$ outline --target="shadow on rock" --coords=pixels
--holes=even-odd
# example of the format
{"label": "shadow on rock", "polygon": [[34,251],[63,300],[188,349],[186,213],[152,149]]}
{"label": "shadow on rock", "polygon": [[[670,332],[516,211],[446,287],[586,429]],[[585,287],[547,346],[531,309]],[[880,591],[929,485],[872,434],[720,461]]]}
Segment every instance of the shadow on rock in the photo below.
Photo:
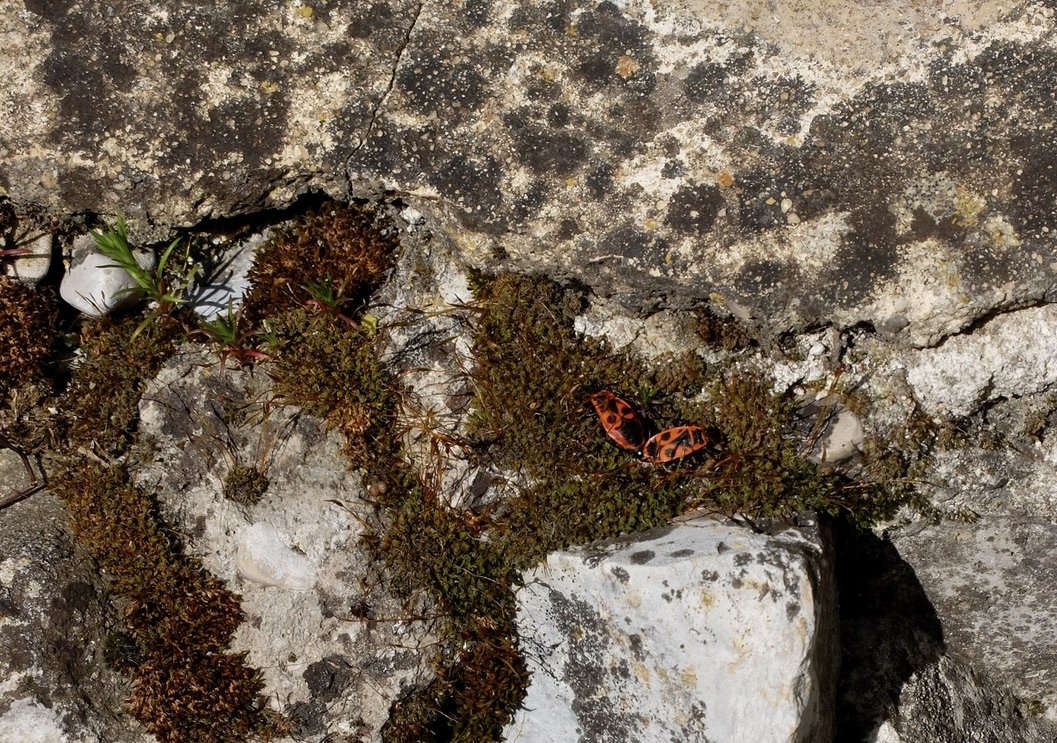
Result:
{"label": "shadow on rock", "polygon": [[841,641],[841,666],[837,696],[837,742],[854,743],[873,739],[872,734],[898,704],[901,689],[913,674],[938,661],[944,652],[944,640],[940,621],[913,569],[901,557],[891,541],[880,538],[871,532],[859,530],[842,521],[834,527]]}

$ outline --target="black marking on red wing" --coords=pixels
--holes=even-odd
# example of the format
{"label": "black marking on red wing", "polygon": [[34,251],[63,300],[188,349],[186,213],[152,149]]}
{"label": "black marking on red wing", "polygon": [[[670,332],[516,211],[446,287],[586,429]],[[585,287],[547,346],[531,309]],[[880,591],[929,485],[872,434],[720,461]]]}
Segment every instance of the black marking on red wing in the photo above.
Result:
{"label": "black marking on red wing", "polygon": [[643,421],[637,417],[625,420],[618,426],[609,432],[611,438],[624,448],[635,451],[640,450],[645,439],[645,427]]}
{"label": "black marking on red wing", "polygon": [[704,429],[699,426],[680,426],[664,430],[648,440],[643,448],[643,455],[649,461],[656,463],[661,463],[683,458],[707,446],[708,438]]}
{"label": "black marking on red wing", "polygon": [[639,451],[646,437],[646,424],[631,404],[606,389],[590,395],[591,401],[609,438],[623,448],[633,451]]}

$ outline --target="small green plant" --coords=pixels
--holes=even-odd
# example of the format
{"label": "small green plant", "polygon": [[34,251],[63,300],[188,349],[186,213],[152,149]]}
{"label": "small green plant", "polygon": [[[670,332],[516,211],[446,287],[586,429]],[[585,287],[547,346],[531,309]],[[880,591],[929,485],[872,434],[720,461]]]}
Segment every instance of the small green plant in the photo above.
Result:
{"label": "small green plant", "polygon": [[228,358],[236,359],[240,367],[250,366],[253,362],[271,359],[269,355],[248,345],[251,339],[261,333],[245,330],[241,310],[237,311],[233,310],[233,304],[230,299],[225,313],[212,320],[202,320],[199,327],[191,333],[204,335],[217,346],[221,364],[225,366]]}
{"label": "small green plant", "polygon": [[173,252],[180,243],[179,237],[172,241],[161,254],[157,267],[152,270],[144,269],[136,259],[131,246],[128,241],[126,224],[123,216],[118,216],[114,226],[105,231],[91,233],[100,251],[114,263],[107,266],[124,269],[136,284],[137,288],[127,288],[118,292],[116,296],[124,295],[135,292],[141,292],[155,306],[135,331],[135,336],[160,317],[169,315],[178,306],[186,302],[180,290],[193,280],[194,268],[182,281],[183,286],[174,291],[168,284],[166,276],[166,268]]}
{"label": "small green plant", "polygon": [[306,282],[305,287],[311,298],[305,305],[333,315],[355,329],[362,329],[360,324],[344,313],[343,306],[348,300],[344,295],[344,286],[335,288],[329,275],[320,283],[310,281]]}

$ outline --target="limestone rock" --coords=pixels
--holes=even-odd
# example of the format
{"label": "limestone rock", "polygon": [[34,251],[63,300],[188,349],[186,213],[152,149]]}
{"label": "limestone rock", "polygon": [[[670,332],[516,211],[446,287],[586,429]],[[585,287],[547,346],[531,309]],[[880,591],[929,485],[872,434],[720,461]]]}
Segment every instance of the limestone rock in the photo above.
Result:
{"label": "limestone rock", "polygon": [[[325,191],[336,197],[390,190],[449,235],[469,261],[574,277],[641,309],[715,302],[771,331],[829,322],[845,327],[867,322],[905,343],[929,346],[992,312],[1051,297],[1057,262],[1049,133],[1039,122],[1054,120],[1057,57],[1045,42],[1055,27],[1052,4],[1044,1],[911,3],[893,15],[877,4],[838,0],[822,11],[812,2],[579,2],[332,2],[324,7],[243,0],[232,4],[137,9],[139,24],[115,23],[111,6],[91,1],[70,8],[46,2],[6,3],[0,10],[7,115],[0,124],[0,167],[11,198],[61,216],[88,211],[117,213],[168,227],[292,204],[304,191]],[[66,52],[87,37],[83,55]]]}
{"label": "limestone rock", "polygon": [[832,735],[832,697],[836,675],[835,595],[830,562],[817,532],[788,530],[771,537],[728,524],[698,520],[605,544],[553,554],[543,566],[525,575],[525,587],[518,593],[518,630],[533,673],[524,708],[505,732],[505,740],[531,743],[564,740],[650,741],[686,740],[749,741],[823,741]]}
{"label": "limestone rock", "polygon": [[1002,398],[1020,397],[1051,389],[1057,382],[1057,306],[1047,305],[1000,315],[970,334],[951,338],[940,347],[921,351],[909,356],[907,362],[907,379],[925,410],[933,415],[966,416],[986,402]]}
{"label": "limestone rock", "polygon": [[243,578],[265,586],[272,586],[299,591],[310,590],[316,579],[314,567],[305,556],[289,547],[282,534],[271,523],[259,522],[242,529],[239,535],[235,559],[236,569]]}
{"label": "limestone rock", "polygon": [[913,567],[942,624],[944,640],[949,650],[970,662],[998,684],[1013,691],[1020,698],[1052,710],[1057,704],[1057,655],[1052,640],[1057,631],[1057,596],[1048,575],[1052,572],[1050,557],[1057,548],[1057,528],[1051,523],[1001,517],[983,517],[975,523],[946,522],[894,537],[894,542],[902,557]]}
{"label": "limestone rock", "polygon": [[123,711],[128,692],[127,681],[104,662],[104,647],[108,632],[120,624],[106,597],[101,581],[90,561],[74,548],[59,499],[43,491],[2,511],[0,520],[0,681],[0,741],[56,743],[105,740],[115,743],[150,743],[154,739]]}
{"label": "limestone rock", "polygon": [[[429,672],[431,639],[426,624],[407,616],[403,604],[369,579],[370,557],[359,541],[366,509],[360,477],[347,469],[337,431],[324,431],[321,422],[273,400],[268,374],[220,369],[214,357],[200,347],[188,346],[166,363],[141,400],[141,438],[153,455],[136,471],[139,482],[157,496],[165,519],[188,537],[184,548],[239,595],[246,618],[233,639],[233,650],[248,652],[248,663],[263,670],[266,698],[295,722],[292,734],[299,740],[339,734],[373,741],[388,717],[389,704]],[[267,488],[259,499],[225,498],[225,480],[236,466],[254,468],[267,479]]]}

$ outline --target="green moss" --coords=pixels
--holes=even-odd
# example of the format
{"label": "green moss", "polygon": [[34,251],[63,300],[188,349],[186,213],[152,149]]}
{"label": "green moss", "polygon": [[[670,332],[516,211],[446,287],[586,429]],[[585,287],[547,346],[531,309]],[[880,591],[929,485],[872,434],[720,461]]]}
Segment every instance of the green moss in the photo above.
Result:
{"label": "green moss", "polygon": [[269,320],[275,341],[275,356],[271,371],[276,381],[275,391],[281,398],[296,404],[342,431],[345,437],[345,452],[356,466],[367,466],[371,459],[386,461],[392,454],[393,441],[392,430],[396,404],[395,383],[378,361],[377,337],[366,330],[354,328],[338,316],[297,308]]}
{"label": "green moss", "polygon": [[84,324],[81,333],[81,357],[60,403],[61,408],[65,411],[67,448],[71,450],[83,448],[108,457],[117,455],[130,445],[138,419],[138,405],[146,385],[157,372],[183,333],[182,326],[171,317],[163,317],[136,334],[140,319],[135,316],[124,316],[116,319],[106,318]]}
{"label": "green moss", "polygon": [[125,645],[123,652],[134,683],[129,711],[164,743],[224,743],[244,740],[250,734],[265,733],[277,725],[262,712],[260,672],[247,666],[244,657],[224,652],[243,615],[237,599],[195,561],[182,555],[173,536],[162,529],[149,495],[129,482],[123,468],[94,465],[81,461],[56,478],[56,490],[65,500],[73,531],[107,575],[115,592],[125,598],[124,620],[135,651]]}
{"label": "green moss", "polygon": [[223,497],[243,505],[252,505],[260,501],[267,490],[269,483],[268,478],[254,466],[236,465],[225,476],[223,484]]}

